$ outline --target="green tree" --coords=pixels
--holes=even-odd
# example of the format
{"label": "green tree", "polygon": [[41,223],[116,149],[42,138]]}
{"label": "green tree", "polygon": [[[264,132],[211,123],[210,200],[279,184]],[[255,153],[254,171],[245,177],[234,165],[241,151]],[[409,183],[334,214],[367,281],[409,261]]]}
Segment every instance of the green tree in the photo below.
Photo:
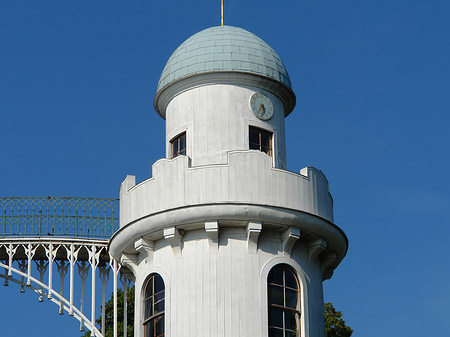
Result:
{"label": "green tree", "polygon": [[350,337],[354,331],[348,326],[346,326],[345,322],[342,318],[342,313],[334,308],[332,302],[324,303],[325,327],[326,337]]}
{"label": "green tree", "polygon": [[[133,286],[128,289],[127,296],[127,336],[132,337],[134,336],[134,307],[135,287]],[[114,337],[113,323],[114,325],[114,298],[113,293],[110,298],[105,304],[105,337]],[[123,323],[124,314],[124,310],[123,306],[124,300],[124,294],[121,288],[117,290],[118,314],[118,337],[123,337],[124,321]],[[101,320],[102,320],[101,316],[96,320],[99,330],[101,330]],[[81,337],[90,337],[91,333],[92,332],[88,331]],[[100,308],[100,312],[101,314],[101,306]]]}

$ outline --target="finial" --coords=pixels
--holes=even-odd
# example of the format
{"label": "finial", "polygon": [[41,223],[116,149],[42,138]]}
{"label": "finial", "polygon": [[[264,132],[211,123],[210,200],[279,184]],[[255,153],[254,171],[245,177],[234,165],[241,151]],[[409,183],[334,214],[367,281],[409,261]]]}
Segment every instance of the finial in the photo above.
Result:
{"label": "finial", "polygon": [[225,25],[224,24],[224,11],[223,0],[221,0],[221,26]]}

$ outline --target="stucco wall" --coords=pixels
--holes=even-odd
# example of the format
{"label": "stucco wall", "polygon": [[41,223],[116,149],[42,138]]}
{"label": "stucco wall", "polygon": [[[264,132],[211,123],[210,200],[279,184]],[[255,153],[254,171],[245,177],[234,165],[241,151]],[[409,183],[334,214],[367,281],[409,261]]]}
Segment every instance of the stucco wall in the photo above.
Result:
{"label": "stucco wall", "polygon": [[[170,100],[166,110],[166,157],[171,158],[170,141],[181,132],[186,131],[187,141],[187,155],[191,158],[193,166],[225,163],[227,159],[227,152],[234,150],[249,150],[249,139],[248,130],[250,125],[265,129],[273,133],[274,166],[280,168],[286,168],[284,109],[282,101],[271,92],[254,87],[225,84],[211,84],[191,88],[180,93]],[[259,120],[252,112],[249,105],[250,96],[256,92],[262,92],[271,99],[274,106],[274,115],[270,120],[266,121]]]}
{"label": "stucco wall", "polygon": [[[268,336],[267,285],[267,276],[272,266],[281,263],[289,264],[297,273],[301,288],[300,308],[301,312],[301,337],[317,337],[324,336],[323,316],[322,280],[320,273],[320,262],[309,265],[306,247],[300,242],[294,246],[290,258],[281,252],[281,242],[279,233],[263,232],[258,243],[259,249],[257,254],[248,252],[246,244],[246,232],[242,227],[221,229],[218,247],[211,246],[204,231],[188,231],[183,240],[182,257],[174,258],[171,248],[164,239],[157,241],[151,257],[148,261],[141,259],[137,269],[136,282],[136,321],[136,336],[143,336],[142,315],[142,288],[147,277],[154,271],[162,276],[166,285],[166,335],[180,337],[240,336],[251,337]],[[321,311],[321,317],[317,316],[317,311]]]}
{"label": "stucco wall", "polygon": [[244,151],[230,152],[227,158],[227,164],[222,165],[190,166],[188,157],[180,156],[174,159],[163,159],[156,162],[153,167],[153,177],[134,186],[134,177],[128,176],[122,184],[120,192],[120,226],[122,227],[140,218],[159,212],[181,207],[195,205],[221,203],[239,203],[274,206],[297,210],[313,214],[333,222],[332,198],[328,190],[328,183],[322,172],[313,168],[306,168],[299,174],[284,170],[272,168],[272,158],[263,153],[255,150]]}

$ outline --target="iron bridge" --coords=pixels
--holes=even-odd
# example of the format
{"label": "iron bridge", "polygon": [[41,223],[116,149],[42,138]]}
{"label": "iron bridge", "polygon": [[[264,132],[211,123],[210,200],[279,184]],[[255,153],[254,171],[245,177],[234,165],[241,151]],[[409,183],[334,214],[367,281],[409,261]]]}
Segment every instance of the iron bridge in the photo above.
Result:
{"label": "iron bridge", "polygon": [[[6,287],[11,282],[19,284],[21,293],[28,289],[36,293],[39,301],[50,300],[59,306],[59,314],[66,312],[80,321],[80,331],[91,330],[91,336],[104,337],[107,326],[105,316],[106,289],[112,284],[114,303],[114,337],[117,337],[117,298],[118,280],[122,283],[124,294],[124,326],[127,327],[127,291],[133,280],[132,274],[116,260],[111,258],[107,250],[108,240],[119,227],[119,199],[60,197],[10,197],[0,199],[0,267],[4,269],[4,274],[0,274]],[[101,327],[96,327],[96,291],[101,289]],[[90,294],[90,309],[86,307],[86,289]],[[123,335],[126,337],[126,328]]]}

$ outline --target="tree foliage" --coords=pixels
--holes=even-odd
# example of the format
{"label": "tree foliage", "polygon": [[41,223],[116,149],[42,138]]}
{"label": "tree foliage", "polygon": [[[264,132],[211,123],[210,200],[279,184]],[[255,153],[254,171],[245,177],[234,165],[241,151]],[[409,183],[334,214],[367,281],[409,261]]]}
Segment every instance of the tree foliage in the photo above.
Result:
{"label": "tree foliage", "polygon": [[[127,336],[132,337],[134,336],[134,308],[135,286],[128,288],[127,297]],[[114,295],[112,294],[110,299],[105,303],[105,337],[114,337],[114,331],[113,327],[114,323]],[[124,327],[124,294],[122,290],[118,288],[117,293],[118,311],[118,337],[123,337]],[[99,330],[101,330],[102,317],[101,316],[96,320]],[[88,331],[81,337],[90,337],[92,332]],[[100,312],[101,314],[101,306],[100,308]]]}
{"label": "tree foliage", "polygon": [[354,331],[348,326],[346,326],[345,322],[342,318],[342,313],[336,310],[331,302],[329,302],[324,304],[325,326],[326,337],[350,337]]}

